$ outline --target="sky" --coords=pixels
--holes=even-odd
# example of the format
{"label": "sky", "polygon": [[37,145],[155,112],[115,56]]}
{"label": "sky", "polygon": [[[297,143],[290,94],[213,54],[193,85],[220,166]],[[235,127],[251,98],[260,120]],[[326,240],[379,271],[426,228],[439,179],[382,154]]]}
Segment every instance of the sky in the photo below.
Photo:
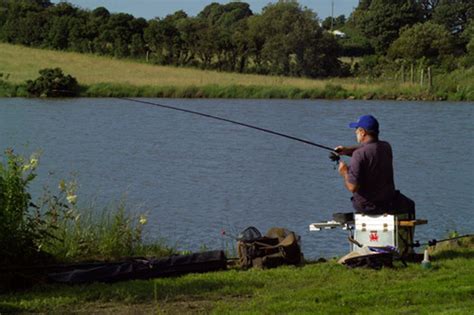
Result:
{"label": "sky", "polygon": [[[205,6],[213,2],[225,4],[232,1],[206,0],[68,0],[67,2],[84,9],[94,9],[101,6],[107,8],[110,12],[115,13],[121,12],[131,14],[136,17],[142,17],[148,20],[157,17],[164,17],[179,10],[184,10],[188,15],[193,16],[197,15]],[[359,0],[299,0],[300,4],[309,8],[316,12],[321,19],[331,16],[331,2],[334,2],[334,17],[344,14],[347,18],[353,10],[358,4]],[[243,2],[249,3],[251,10],[255,13],[260,13],[263,7],[272,2],[276,2],[276,0],[248,0]],[[56,3],[61,2],[60,0],[52,0],[51,2]]]}

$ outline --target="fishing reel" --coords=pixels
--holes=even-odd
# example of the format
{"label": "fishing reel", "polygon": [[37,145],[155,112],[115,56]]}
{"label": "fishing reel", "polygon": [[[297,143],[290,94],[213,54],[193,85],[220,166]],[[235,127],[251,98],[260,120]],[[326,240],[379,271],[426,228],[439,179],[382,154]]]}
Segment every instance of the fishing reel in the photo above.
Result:
{"label": "fishing reel", "polygon": [[334,162],[335,162],[334,170],[335,169],[336,169],[338,164],[340,160],[340,155],[333,151],[332,150],[329,154],[329,159]]}

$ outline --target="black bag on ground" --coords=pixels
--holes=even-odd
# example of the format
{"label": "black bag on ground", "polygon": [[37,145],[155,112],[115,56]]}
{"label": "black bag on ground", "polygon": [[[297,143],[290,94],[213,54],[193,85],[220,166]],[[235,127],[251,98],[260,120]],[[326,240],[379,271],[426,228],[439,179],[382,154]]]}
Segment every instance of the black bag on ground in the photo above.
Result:
{"label": "black bag on ground", "polygon": [[61,272],[49,273],[47,278],[51,282],[55,282],[71,284],[75,284],[95,282],[113,282],[136,279],[146,279],[181,275],[189,273],[200,273],[227,269],[227,260],[223,251],[207,251],[209,252],[196,253],[188,255],[177,255],[156,259],[134,259],[130,261],[117,263],[105,263],[92,266],[86,264],[83,266],[77,265],[71,270],[66,270]]}
{"label": "black bag on ground", "polygon": [[[302,255],[299,243],[299,237],[295,233],[283,228],[272,228],[264,236],[249,238],[238,238],[237,247],[239,258],[239,263],[240,267],[245,269],[253,267],[262,268],[269,268],[287,264],[291,264],[295,265],[302,262]],[[250,227],[255,235],[261,234],[256,232],[252,229],[256,228]],[[245,231],[249,230],[250,228],[248,228],[239,235],[246,235]]]}

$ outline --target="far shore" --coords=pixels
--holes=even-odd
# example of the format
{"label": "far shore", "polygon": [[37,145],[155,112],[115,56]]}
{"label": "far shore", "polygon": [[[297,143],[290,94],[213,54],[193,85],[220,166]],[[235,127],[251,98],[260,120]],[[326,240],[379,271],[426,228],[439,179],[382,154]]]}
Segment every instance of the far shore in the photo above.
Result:
{"label": "far shore", "polygon": [[[328,84],[321,88],[306,88],[273,86],[217,85],[195,86],[140,86],[104,83],[100,83],[87,86],[81,86],[81,90],[77,97],[134,97],[157,98],[178,98],[201,99],[291,99],[295,100],[308,99],[347,100],[384,100],[407,101],[474,101],[474,93],[438,93],[427,91],[414,87],[410,89],[410,85],[391,89],[346,89],[339,85]],[[6,84],[0,87],[0,97],[29,97],[24,84]]]}

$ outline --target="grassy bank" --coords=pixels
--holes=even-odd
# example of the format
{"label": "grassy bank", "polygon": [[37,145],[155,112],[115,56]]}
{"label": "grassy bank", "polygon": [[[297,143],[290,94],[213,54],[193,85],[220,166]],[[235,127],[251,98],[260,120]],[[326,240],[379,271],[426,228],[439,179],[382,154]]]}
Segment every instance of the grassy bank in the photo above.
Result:
{"label": "grassy bank", "polygon": [[3,80],[0,84],[0,96],[27,96],[23,84],[26,80],[37,78],[39,69],[59,67],[66,73],[76,77],[82,86],[81,96],[107,97],[112,96],[201,98],[284,98],[295,99],[312,98],[341,99],[395,99],[418,100],[474,100],[474,69],[456,72],[449,75],[435,76],[432,90],[421,88],[418,84],[404,83],[388,79],[379,79],[373,80],[356,78],[316,80],[310,79],[229,73],[182,68],[158,66],[127,60],[120,60],[92,55],[36,49],[0,43],[0,73],[4,74]]}
{"label": "grassy bank", "polygon": [[378,271],[366,269],[348,269],[333,262],[309,264],[303,267],[285,267],[269,270],[232,271],[189,275],[178,278],[158,279],[146,281],[134,281],[112,284],[96,284],[79,286],[48,285],[35,288],[31,291],[5,295],[0,295],[0,312],[12,311],[35,312],[61,312],[140,313],[169,313],[173,314],[194,313],[213,313],[217,314],[238,313],[277,314],[345,314],[353,313],[362,314],[469,314],[474,308],[474,240],[470,239],[470,248],[446,248],[433,254],[433,268],[425,270],[418,264],[409,264],[408,268],[385,269]]}
{"label": "grassy bank", "polygon": [[[399,262],[396,268],[377,271],[369,269],[349,269],[334,262],[310,263],[303,267],[285,267],[269,270],[230,271],[201,274],[192,274],[177,278],[157,279],[145,281],[131,281],[112,284],[96,284],[74,286],[43,284],[39,278],[35,287],[14,292],[12,288],[23,280],[19,273],[0,271],[0,314],[12,312],[63,313],[199,313],[256,313],[260,314],[287,313],[301,314],[328,313],[432,313],[465,314],[474,308],[474,237],[439,243],[433,253],[433,265],[431,269],[422,269],[418,263],[403,267]],[[117,260],[125,256],[159,256],[172,254],[173,250],[159,243],[148,245],[142,241],[142,228],[147,221],[145,216],[132,217],[122,204],[105,210],[97,216],[79,206],[75,182],[59,182],[59,192],[52,196],[49,192],[33,208],[27,188],[34,178],[39,156],[34,153],[28,160],[7,149],[5,162],[0,164],[0,218],[0,241],[0,267],[37,266],[49,262],[48,257],[54,262],[77,262],[87,260]],[[37,253],[48,255],[39,257]]]}

